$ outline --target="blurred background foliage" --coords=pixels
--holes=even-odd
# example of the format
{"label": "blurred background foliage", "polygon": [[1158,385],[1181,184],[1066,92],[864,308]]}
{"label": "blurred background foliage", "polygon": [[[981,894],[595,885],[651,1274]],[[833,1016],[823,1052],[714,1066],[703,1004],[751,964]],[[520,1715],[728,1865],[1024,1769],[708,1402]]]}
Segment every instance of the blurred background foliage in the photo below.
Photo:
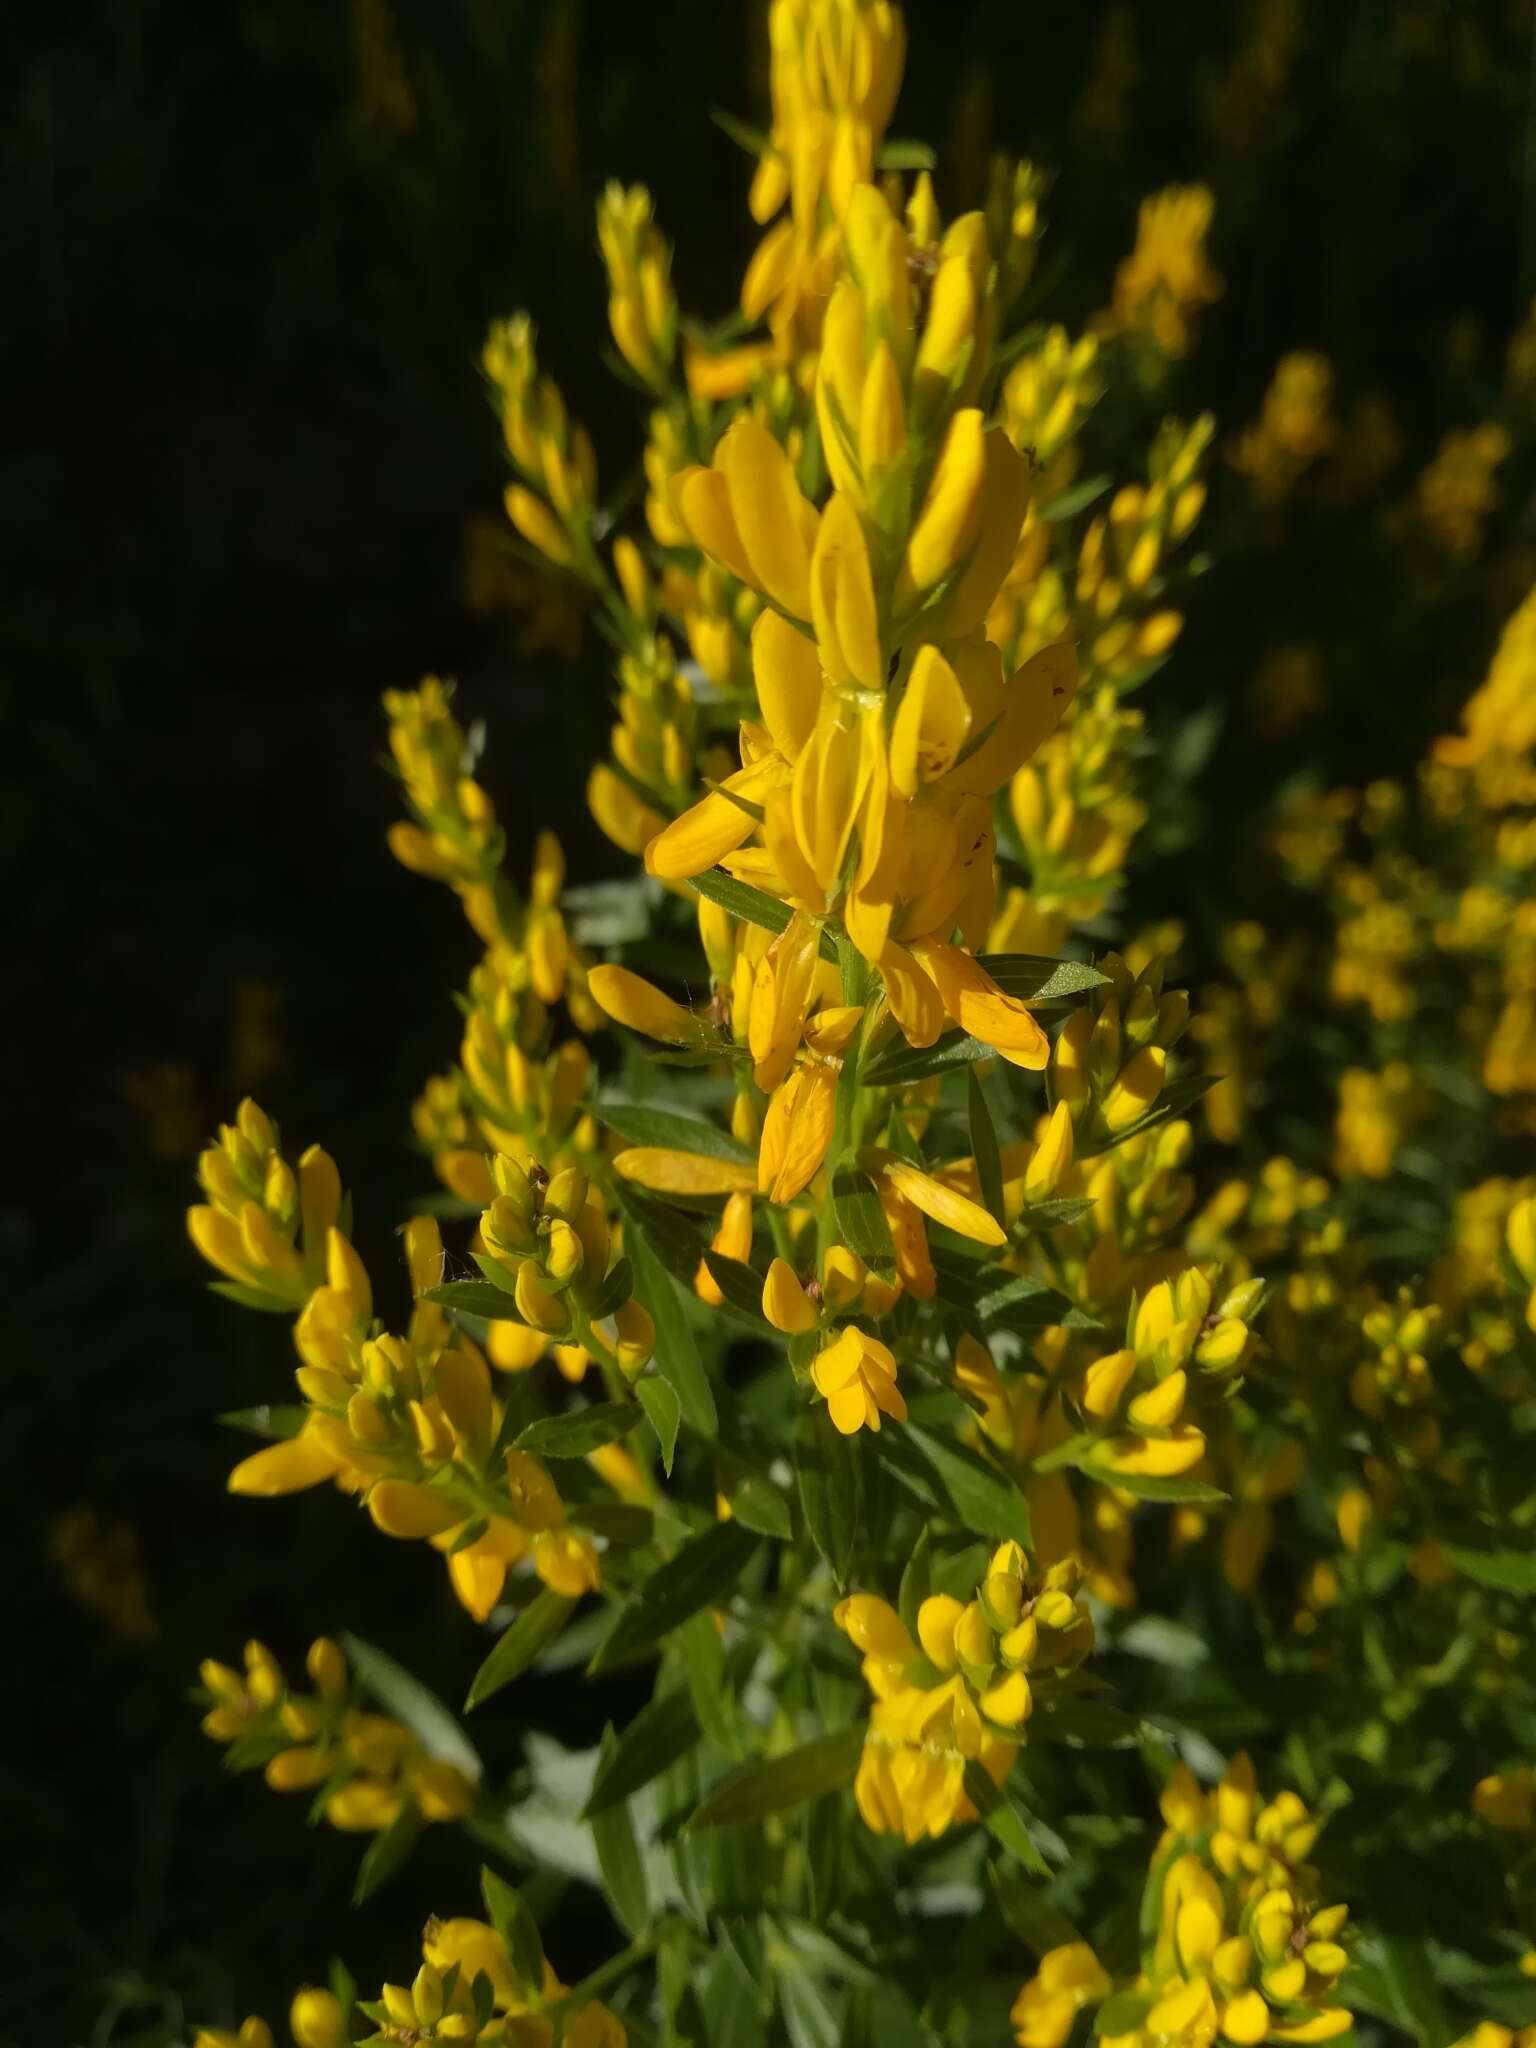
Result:
{"label": "blurred background foliage", "polygon": [[[446,996],[471,964],[457,921],[388,860],[378,694],[432,669],[461,678],[461,710],[492,721],[485,770],[521,873],[540,825],[561,832],[577,880],[615,868],[580,803],[606,696],[600,647],[565,665],[572,624],[487,545],[504,471],[475,362],[487,320],[526,302],[538,310],[543,358],[591,429],[610,485],[635,461],[632,403],[591,347],[604,315],[592,206],[606,176],[645,181],[676,244],[683,301],[724,315],[753,237],[743,203],[751,166],[706,109],[766,117],[763,2],[559,0],[59,0],[8,15],[3,361],[8,446],[0,518],[11,1006],[21,1028],[0,1247],[7,1265],[10,1492],[21,1504],[8,1635],[22,1680],[6,1687],[3,2041],[175,2041],[182,2017],[283,2010],[290,1986],[322,1972],[349,1893],[356,1844],[298,1822],[257,1780],[223,1781],[185,1696],[199,1659],[259,1634],[286,1655],[344,1620],[457,1701],[479,1654],[428,1554],[393,1552],[318,1494],[275,1516],[220,1491],[232,1441],[211,1417],[271,1395],[272,1330],[207,1299],[180,1221],[197,1143],[248,1087],[301,1139],[321,1135],[371,1197],[358,1243],[380,1271],[389,1225],[429,1177],[405,1144],[409,1099],[458,1036]],[[1224,442],[1256,415],[1278,357],[1302,347],[1331,358],[1337,411],[1374,396],[1390,406],[1405,491],[1446,428],[1485,420],[1533,286],[1531,19],[1527,0],[1193,0],[1171,9],[1119,0],[921,0],[896,130],[940,147],[946,211],[977,202],[994,146],[1026,153],[1053,173],[1045,251],[1053,315],[1076,327],[1102,305],[1147,191],[1198,177],[1216,192],[1213,261],[1227,282],[1165,401],[1215,411]],[[1342,505],[1316,504],[1279,550],[1229,464],[1214,465],[1224,556],[1193,592],[1187,633],[1150,710],[1185,793],[1165,809],[1129,911],[1184,918],[1200,957],[1203,875],[1279,780],[1306,766],[1322,785],[1409,770],[1482,672],[1498,621],[1529,583],[1536,541],[1519,455],[1503,472],[1503,566],[1418,561]],[[423,1901],[470,1883],[453,1846],[425,1842],[411,1880],[347,1922],[348,1961],[369,1982],[412,1944]],[[1278,734],[1248,684],[1270,646],[1322,644],[1328,679],[1311,717]],[[511,1715],[477,1732],[493,1770],[516,1761]]]}

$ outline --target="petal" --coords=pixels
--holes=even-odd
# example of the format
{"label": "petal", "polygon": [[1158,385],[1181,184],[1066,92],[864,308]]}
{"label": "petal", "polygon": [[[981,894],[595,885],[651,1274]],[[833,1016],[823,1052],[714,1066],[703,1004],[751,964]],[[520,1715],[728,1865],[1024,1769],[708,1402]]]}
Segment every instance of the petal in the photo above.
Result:
{"label": "petal", "polygon": [[665,1148],[635,1147],[623,1152],[614,1161],[614,1169],[623,1179],[658,1192],[703,1196],[724,1195],[756,1188],[756,1176],[752,1164]]}
{"label": "petal", "polygon": [[696,545],[742,581],[752,585],[755,581],[732,510],[730,491],[726,478],[716,469],[697,467],[681,471],[674,484],[676,505]]}
{"label": "petal", "polygon": [[1048,1065],[1051,1041],[1023,1002],[1006,994],[974,957],[942,941],[928,940],[915,944],[913,950],[932,975],[948,1012],[963,1029],[997,1050],[1013,1064],[1039,1071]]}
{"label": "petal", "polygon": [[341,1468],[338,1459],[306,1429],[293,1438],[268,1446],[242,1461],[232,1470],[227,1481],[228,1491],[247,1497],[275,1497],[301,1490],[335,1477]]}
{"label": "petal", "polygon": [[816,644],[775,612],[763,611],[753,626],[751,638],[753,669],[759,705],[776,747],[787,760],[794,761],[815,727],[822,697],[822,674]]}
{"label": "petal", "polygon": [[893,785],[906,798],[914,796],[920,783],[937,779],[948,772],[965,741],[970,726],[971,710],[954,670],[935,646],[923,646],[915,658],[890,739],[890,772]]}
{"label": "petal", "polygon": [[730,507],[749,568],[748,580],[796,618],[810,619],[810,545],[807,539],[807,511],[816,519],[800,491],[787,454],[764,426],[749,417],[732,425],[715,452],[714,465],[729,483]]}
{"label": "petal", "polygon": [[997,1247],[1007,1242],[1007,1233],[987,1211],[904,1161],[891,1159],[883,1167],[885,1177],[903,1198],[935,1221],[981,1244]]}
{"label": "petal", "polygon": [[1036,651],[1006,684],[998,723],[970,757],[951,773],[945,786],[976,795],[989,795],[1006,783],[1056,729],[1075,695],[1079,674],[1075,646],[1061,642]]}

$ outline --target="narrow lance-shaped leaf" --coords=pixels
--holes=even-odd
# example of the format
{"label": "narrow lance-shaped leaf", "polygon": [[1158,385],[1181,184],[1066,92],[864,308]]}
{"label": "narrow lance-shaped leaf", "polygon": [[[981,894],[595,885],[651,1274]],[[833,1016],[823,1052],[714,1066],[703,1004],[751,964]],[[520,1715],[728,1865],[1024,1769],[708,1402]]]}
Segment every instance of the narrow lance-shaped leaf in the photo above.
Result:
{"label": "narrow lance-shaped leaf", "polygon": [[822,1797],[852,1780],[862,1751],[864,1731],[861,1727],[849,1727],[821,1736],[780,1756],[745,1764],[718,1782],[704,1798],[687,1823],[689,1831],[747,1825]]}
{"label": "narrow lance-shaped leaf", "polygon": [[819,1402],[802,1413],[796,1425],[795,1462],[802,1508],[810,1537],[840,1588],[846,1586],[860,1512],[861,1491],[858,1440],[843,1437],[833,1426],[824,1404]]}
{"label": "narrow lance-shaped leaf", "polygon": [[[633,1939],[642,1934],[649,1922],[650,1908],[647,1884],[628,1801],[613,1801],[591,1819],[592,1834],[604,1885],[618,1919]],[[600,1764],[614,1755],[618,1743],[611,1726],[605,1732],[600,1754]]]}
{"label": "narrow lance-shaped leaf", "polygon": [[547,1458],[577,1458],[617,1441],[634,1428],[641,1418],[635,1406],[628,1402],[598,1402],[564,1414],[540,1418],[523,1429],[514,1442],[517,1449]]}
{"label": "narrow lance-shaped leaf", "polygon": [[453,1714],[429,1689],[386,1654],[350,1632],[342,1636],[342,1644],[357,1673],[371,1694],[418,1737],[430,1755],[457,1768],[473,1782],[478,1783],[483,1769],[480,1758]]}
{"label": "narrow lance-shaped leaf", "polygon": [[974,1066],[967,1070],[969,1130],[983,1205],[1001,1228],[1007,1228],[1000,1155],[993,1119]]}
{"label": "narrow lance-shaped leaf", "polygon": [[676,1282],[656,1254],[644,1229],[629,1232],[627,1248],[634,1270],[638,1296],[651,1315],[655,1326],[655,1370],[669,1383],[677,1397],[681,1417],[702,1434],[713,1439],[719,1427],[716,1404],[692,1331],[687,1322],[677,1292]]}
{"label": "narrow lance-shaped leaf", "polygon": [[470,1712],[533,1665],[541,1653],[559,1634],[576,1603],[546,1588],[534,1597],[504,1632],[473,1678],[464,1708]]}
{"label": "narrow lance-shaped leaf", "polygon": [[702,1607],[719,1603],[736,1584],[761,1539],[735,1522],[719,1522],[692,1539],[676,1555],[658,1567],[622,1611],[588,1667],[595,1673],[657,1642]]}

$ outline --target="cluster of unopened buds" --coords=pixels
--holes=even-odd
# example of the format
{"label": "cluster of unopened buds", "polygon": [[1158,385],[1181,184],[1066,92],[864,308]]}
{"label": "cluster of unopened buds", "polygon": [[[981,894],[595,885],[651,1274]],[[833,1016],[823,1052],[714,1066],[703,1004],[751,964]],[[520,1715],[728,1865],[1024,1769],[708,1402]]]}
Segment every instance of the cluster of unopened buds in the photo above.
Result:
{"label": "cluster of unopened buds", "polygon": [[536,1162],[527,1170],[514,1159],[498,1155],[490,1164],[496,1195],[481,1218],[482,1271],[512,1296],[521,1322],[547,1337],[577,1341],[590,1353],[618,1365],[627,1376],[637,1375],[651,1355],[656,1336],[650,1316],[630,1292],[628,1265],[612,1257],[613,1235],[602,1202],[581,1170],[567,1166],[551,1176]]}
{"label": "cluster of unopened buds", "polygon": [[377,1832],[392,1825],[408,1805],[423,1822],[461,1821],[473,1808],[476,1786],[455,1764],[429,1755],[415,1735],[394,1718],[355,1705],[346,1660],[334,1641],[321,1637],[311,1645],[305,1664],[315,1690],[308,1694],[291,1688],[271,1651],[255,1640],[245,1646],[243,1672],[209,1659],[200,1668],[205,1734],[225,1745],[231,1769],[262,1768],[267,1784],[277,1791],[305,1791],[314,1795],[314,1808],[337,1829]]}
{"label": "cluster of unopened buds", "polygon": [[1192,1266],[1172,1280],[1159,1283],[1140,1300],[1127,1332],[1128,1344],[1089,1365],[1077,1386],[1074,1399],[1087,1429],[1100,1440],[1084,1463],[1106,1475],[1173,1476],[1190,1471],[1203,1457],[1207,1439],[1190,1412],[1198,1413],[1202,1397],[1234,1387],[1252,1339],[1248,1325],[1264,1296],[1263,1282],[1246,1281],[1217,1303],[1209,1276]]}
{"label": "cluster of unopened buds", "polygon": [[1131,1983],[1117,1986],[1086,1942],[1070,1943],[1049,1952],[1015,2002],[1012,2015],[1019,2048],[1063,2048],[1080,2010],[1094,2009],[1096,2035],[1122,2048],[1151,2048],[1159,2042],[1201,2048],[1218,2037],[1244,2048],[1269,2040],[1303,2044],[1327,2041],[1350,2029],[1353,2016],[1335,2000],[1335,1987],[1349,1960],[1342,1938],[1349,1909],[1318,1904],[1316,1873],[1306,1863],[1319,1828],[1299,1798],[1288,1791],[1261,1807],[1250,1761],[1238,1755],[1212,1793],[1202,1793],[1186,1767],[1178,1765],[1161,1795],[1165,1829],[1153,1855],[1142,1919],[1145,1945],[1141,1972]]}

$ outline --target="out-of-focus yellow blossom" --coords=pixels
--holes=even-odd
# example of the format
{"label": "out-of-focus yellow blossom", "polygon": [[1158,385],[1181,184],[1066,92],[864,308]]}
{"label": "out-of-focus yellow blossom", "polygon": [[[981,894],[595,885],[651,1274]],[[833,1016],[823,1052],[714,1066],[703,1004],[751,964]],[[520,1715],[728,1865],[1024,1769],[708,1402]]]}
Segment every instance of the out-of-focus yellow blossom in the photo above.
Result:
{"label": "out-of-focus yellow blossom", "polygon": [[1259,419],[1241,432],[1228,453],[1232,466],[1249,478],[1256,499],[1263,503],[1277,503],[1287,497],[1302,477],[1333,446],[1338,429],[1332,414],[1333,369],[1325,357],[1312,352],[1298,351],[1281,358],[1263,398]]}
{"label": "out-of-focus yellow blossom", "polygon": [[244,2020],[238,2030],[199,2028],[193,2037],[193,2048],[274,2048],[274,2037],[268,2024],[258,2016],[252,2015]]}
{"label": "out-of-focus yellow blossom", "polygon": [[1204,185],[1170,186],[1141,202],[1135,247],[1116,273],[1111,310],[1105,318],[1111,329],[1145,337],[1166,355],[1184,356],[1192,345],[1195,320],[1202,308],[1219,298],[1223,282],[1211,266],[1205,246],[1216,208],[1212,192]]}
{"label": "out-of-focus yellow blossom", "polygon": [[461,1820],[472,1810],[476,1786],[458,1765],[430,1754],[416,1736],[396,1719],[356,1706],[345,1657],[334,1642],[322,1637],[312,1644],[305,1663],[315,1690],[309,1693],[292,1690],[273,1654],[257,1641],[246,1644],[243,1673],[209,1659],[200,1667],[205,1733],[226,1746],[228,1763],[233,1770],[261,1769],[272,1790],[310,1792],[333,1827],[369,1833],[389,1827],[408,1804],[425,1822]]}
{"label": "out-of-focus yellow blossom", "polygon": [[1266,653],[1248,688],[1249,716],[1257,732],[1265,738],[1280,738],[1321,712],[1325,701],[1318,650],[1308,645],[1273,649]]}
{"label": "out-of-focus yellow blossom", "polygon": [[571,421],[558,388],[538,370],[533,325],[525,313],[492,325],[482,353],[482,363],[500,418],[506,450],[518,479],[506,488],[506,513],[524,541],[554,566],[593,575],[592,521],[597,491],[596,463],[590,439],[583,427]]}
{"label": "out-of-focus yellow blossom", "polygon": [[598,239],[608,274],[610,327],[621,355],[643,382],[657,390],[666,387],[676,345],[677,309],[670,278],[671,251],[654,224],[650,194],[642,187],[625,188],[611,181],[605,188],[598,206]]}
{"label": "out-of-focus yellow blossom", "polygon": [[92,1507],[81,1505],[57,1514],[48,1529],[48,1554],[67,1592],[78,1604],[100,1616],[113,1632],[127,1641],[146,1642],[157,1634],[139,1554],[137,1536],[131,1525],[103,1521]]}
{"label": "out-of-focus yellow blossom", "polygon": [[886,0],[772,0],[768,17],[771,53],[772,127],[756,171],[749,202],[754,220],[769,227],[749,264],[741,294],[743,311],[753,321],[768,313],[776,333],[785,338],[803,303],[828,286],[835,267],[837,225],[846,215],[855,189],[873,178],[876,156],[897,97],[905,53],[905,26],[900,9]]}
{"label": "out-of-focus yellow blossom", "polygon": [[1301,30],[1299,0],[1251,0],[1245,9],[1242,39],[1225,71],[1203,82],[1200,92],[1200,115],[1208,133],[1223,150],[1239,156],[1258,150],[1273,127],[1278,109],[1283,105]]}
{"label": "out-of-focus yellow blossom", "polygon": [[196,1155],[206,1126],[206,1115],[202,1105],[195,1071],[184,1062],[162,1061],[123,1075],[121,1095],[139,1117],[146,1145],[157,1159],[184,1160]]}
{"label": "out-of-focus yellow blossom", "polygon": [[998,1786],[1011,1768],[1035,1701],[1035,1688],[1078,1665],[1093,1647],[1093,1625],[1077,1593],[1080,1574],[1074,1562],[1061,1563],[1039,1576],[1017,1543],[1000,1545],[974,1597],[967,1603],[943,1593],[922,1600],[915,1617],[916,1642],[897,1611],[876,1595],[855,1593],[838,1604],[834,1619],[864,1656],[862,1670],[875,1698],[854,1790],[860,1813],[872,1831],[901,1833],[909,1843],[941,1834],[951,1825],[977,1818],[965,1785],[967,1764],[977,1763]]}
{"label": "out-of-focus yellow blossom", "polygon": [[1099,2031],[1119,2048],[1150,2048],[1154,2042],[1201,2048],[1218,2038],[1248,2048],[1266,2041],[1313,2043],[1335,2038],[1353,2024],[1349,2010],[1335,2002],[1337,1983],[1349,1960],[1341,1939],[1349,1916],[1346,1906],[1318,1906],[1317,1873],[1306,1863],[1319,1829],[1299,1797],[1288,1791],[1261,1807],[1251,1763],[1240,1754],[1211,1793],[1203,1794],[1185,1766],[1177,1765],[1161,1796],[1165,1830],[1153,1853],[1143,1909],[1141,1970],[1125,1984],[1115,1985],[1083,1942],[1052,1950],[1015,2002],[1012,2017],[1021,2048],[1062,2048],[1078,2011],[1115,1996],[1113,2024]]}
{"label": "out-of-focus yellow blossom", "polygon": [[1520,1765],[1485,1777],[1474,1787],[1471,1802],[1473,1811],[1478,1818],[1501,1832],[1527,1834],[1536,1830],[1536,1773],[1530,1766]]}
{"label": "out-of-focus yellow blossom", "polygon": [[1500,503],[1495,474],[1511,453],[1513,443],[1505,427],[1489,422],[1467,431],[1447,432],[1433,461],[1424,469],[1415,486],[1414,507],[1417,518],[1436,544],[1451,557],[1468,557],[1478,550],[1488,518]]}
{"label": "out-of-focus yellow blossom", "polygon": [[1334,1171],[1341,1179],[1356,1175],[1379,1180],[1390,1175],[1401,1143],[1413,1120],[1420,1094],[1411,1069],[1404,1061],[1392,1061],[1379,1073],[1361,1068],[1349,1068],[1340,1076],[1335,1128]]}
{"label": "out-of-focus yellow blossom", "polygon": [[332,1991],[319,1987],[303,1987],[295,1994],[290,2006],[289,2027],[296,2048],[347,2048],[351,2038],[343,2005]]}

